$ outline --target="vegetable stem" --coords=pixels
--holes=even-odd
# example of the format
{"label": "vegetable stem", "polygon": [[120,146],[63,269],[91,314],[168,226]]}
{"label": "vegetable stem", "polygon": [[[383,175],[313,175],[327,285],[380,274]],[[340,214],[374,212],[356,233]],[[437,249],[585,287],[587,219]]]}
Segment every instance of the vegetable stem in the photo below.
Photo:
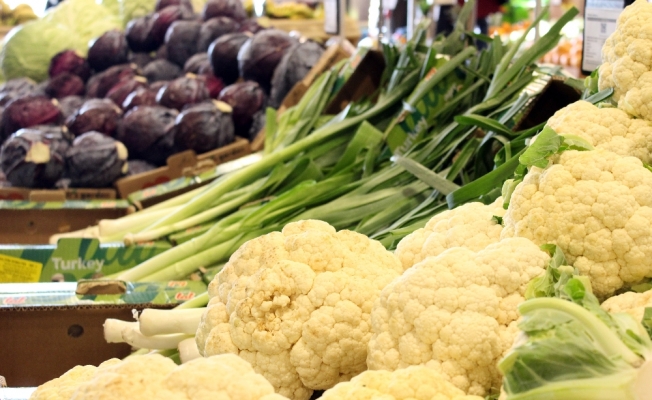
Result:
{"label": "vegetable stem", "polygon": [[630,364],[635,365],[640,364],[641,358],[627,347],[618,336],[596,316],[581,306],[569,301],[561,301],[555,298],[536,298],[527,301],[518,306],[520,314],[526,317],[535,310],[550,309],[567,314],[581,323],[590,334],[605,354],[612,357],[620,357]]}

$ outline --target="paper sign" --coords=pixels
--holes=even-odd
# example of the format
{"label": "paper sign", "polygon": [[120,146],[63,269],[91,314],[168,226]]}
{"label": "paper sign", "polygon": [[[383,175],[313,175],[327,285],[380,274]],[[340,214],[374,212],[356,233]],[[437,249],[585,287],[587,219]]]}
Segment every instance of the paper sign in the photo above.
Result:
{"label": "paper sign", "polygon": [[39,281],[42,269],[42,264],[40,263],[0,254],[0,283],[37,282]]}

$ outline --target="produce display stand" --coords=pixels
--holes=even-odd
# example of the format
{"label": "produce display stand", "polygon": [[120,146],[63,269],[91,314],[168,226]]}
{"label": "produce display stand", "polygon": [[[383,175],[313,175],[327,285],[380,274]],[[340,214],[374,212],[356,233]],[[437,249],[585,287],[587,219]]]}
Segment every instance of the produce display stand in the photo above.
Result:
{"label": "produce display stand", "polygon": [[86,283],[47,283],[0,286],[0,318],[3,322],[3,327],[0,331],[0,360],[11,360],[11,363],[0,363],[0,374],[14,387],[36,386],[59,376],[76,365],[98,364],[110,358],[123,358],[130,354],[131,346],[124,344],[107,344],[103,335],[103,323],[107,318],[132,319],[132,309],[140,310],[147,308],[170,309],[206,290],[205,283],[193,281],[169,282],[116,285],[109,289],[105,286],[89,290],[84,287]]}

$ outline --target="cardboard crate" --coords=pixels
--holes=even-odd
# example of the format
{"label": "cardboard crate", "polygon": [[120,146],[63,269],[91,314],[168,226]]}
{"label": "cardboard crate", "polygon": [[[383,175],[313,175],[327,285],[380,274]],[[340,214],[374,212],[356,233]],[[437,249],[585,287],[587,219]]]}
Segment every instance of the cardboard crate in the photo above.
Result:
{"label": "cardboard crate", "polygon": [[173,155],[167,159],[167,165],[156,169],[139,174],[119,179],[115,184],[121,198],[126,199],[132,193],[171,181],[186,175],[192,175],[199,171],[208,169],[216,166],[228,161],[236,159],[249,154],[251,150],[249,142],[245,139],[237,137],[233,143],[215,150],[197,155],[193,150],[186,151]]}
{"label": "cardboard crate", "polygon": [[0,200],[19,201],[31,201],[35,202],[44,201],[58,201],[62,202],[68,200],[111,200],[116,199],[116,190],[109,188],[95,189],[79,188],[47,190],[22,188],[6,187],[8,188],[0,188]]}
{"label": "cardboard crate", "polygon": [[136,209],[125,200],[63,201],[44,201],[44,198],[37,201],[0,201],[0,219],[3,223],[3,228],[0,232],[0,244],[47,244],[51,235],[80,230],[96,224],[100,219],[117,219],[132,212]]}
{"label": "cardboard crate", "polygon": [[234,171],[259,160],[263,156],[259,153],[254,153],[229,161],[225,162],[213,168],[203,171],[194,170],[186,176],[176,179],[132,193],[128,197],[129,202],[135,206],[139,210],[149,207],[176,196],[208,184],[219,177],[227,173]]}
{"label": "cardboard crate", "polygon": [[97,239],[67,238],[62,238],[54,245],[0,245],[0,283],[25,282],[78,281],[84,279],[98,278],[116,273],[133,267],[171,248],[169,243],[163,241],[126,246],[121,243],[115,243],[101,244]]}
{"label": "cardboard crate", "polygon": [[96,365],[110,358],[123,358],[132,352],[130,346],[125,344],[108,344],[103,338],[103,324],[108,317],[129,321],[133,320],[132,309],[159,308],[168,309],[205,291],[207,286],[202,282],[176,281],[158,283],[124,284],[124,293],[114,294],[77,294],[80,289],[75,283],[0,284],[0,318],[2,325],[0,332],[0,373],[12,387],[37,386],[61,375],[76,365]]}

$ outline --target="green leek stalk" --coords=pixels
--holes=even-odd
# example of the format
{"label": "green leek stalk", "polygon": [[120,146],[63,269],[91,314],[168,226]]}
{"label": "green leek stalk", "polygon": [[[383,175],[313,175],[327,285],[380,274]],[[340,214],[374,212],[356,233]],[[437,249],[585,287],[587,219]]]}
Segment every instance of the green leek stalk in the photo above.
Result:
{"label": "green leek stalk", "polygon": [[271,170],[275,165],[286,161],[326,140],[336,137],[364,121],[372,118],[387,110],[412,90],[418,78],[418,72],[414,71],[393,92],[371,109],[362,114],[331,125],[327,125],[317,130],[308,136],[276,152],[265,156],[258,162],[227,176],[216,184],[210,184],[207,190],[195,197],[179,210],[153,224],[150,229],[161,227],[188,218],[209,206],[214,198],[220,197],[229,191],[237,188],[258,178]]}

